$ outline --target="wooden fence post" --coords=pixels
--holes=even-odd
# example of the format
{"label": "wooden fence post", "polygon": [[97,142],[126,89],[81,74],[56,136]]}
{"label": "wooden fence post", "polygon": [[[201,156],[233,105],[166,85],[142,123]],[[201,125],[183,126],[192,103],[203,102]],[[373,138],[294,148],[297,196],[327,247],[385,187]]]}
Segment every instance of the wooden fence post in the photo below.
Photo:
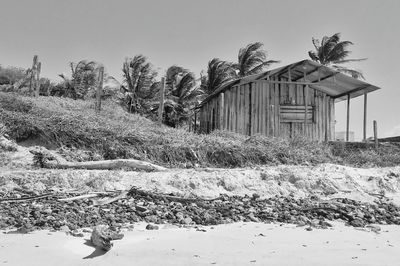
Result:
{"label": "wooden fence post", "polygon": [[160,100],[158,114],[158,124],[161,125],[163,120],[164,103],[165,85],[165,77],[162,77],[161,80],[160,96]]}
{"label": "wooden fence post", "polygon": [[96,106],[95,104],[96,112],[98,112],[98,114],[101,110],[101,98],[103,87],[104,68],[105,67],[100,67],[99,70],[99,83],[97,88],[96,97]]}
{"label": "wooden fence post", "polygon": [[36,68],[37,70],[38,56],[36,55],[34,55],[33,60],[30,76],[29,90],[29,94],[32,95],[32,90],[35,96],[35,93],[34,88],[36,84],[35,85]]}
{"label": "wooden fence post", "polygon": [[36,75],[35,96],[38,97],[39,97],[40,93],[40,78],[41,66],[41,62],[38,62],[37,66]]}
{"label": "wooden fence post", "polygon": [[375,144],[375,148],[377,149],[379,144],[378,140],[377,127],[377,122],[375,119],[373,122],[374,139]]}

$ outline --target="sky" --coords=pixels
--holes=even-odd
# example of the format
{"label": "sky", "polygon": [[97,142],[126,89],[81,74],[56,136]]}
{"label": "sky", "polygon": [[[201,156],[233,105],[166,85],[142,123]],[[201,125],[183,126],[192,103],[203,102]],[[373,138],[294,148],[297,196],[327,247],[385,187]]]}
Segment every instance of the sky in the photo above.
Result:
{"label": "sky", "polygon": [[[291,0],[195,0],[148,0],[144,1],[126,0],[24,0],[0,0],[0,65],[5,66],[31,67],[33,54],[37,54],[42,64],[42,75],[56,81],[60,73],[69,74],[69,62],[77,62],[84,59],[100,62],[106,67],[106,72],[122,82],[122,64],[125,58],[140,54],[144,54],[162,75],[170,65],[180,65],[199,75],[201,70],[205,70],[209,60],[215,57],[229,61],[237,61],[238,50],[250,43],[258,41],[263,43],[269,58],[282,61],[270,68],[282,66],[308,58],[308,51],[313,49],[311,37],[318,38],[340,32],[343,40],[353,41],[351,58],[369,58],[352,66],[363,71],[366,81],[382,88],[368,95],[367,137],[372,135],[372,121],[377,120],[379,137],[400,135],[400,88],[396,79],[399,74],[400,49],[400,1],[396,0]],[[350,130],[354,131],[357,139],[362,137],[363,97],[351,100],[350,117]],[[336,131],[345,130],[346,116],[345,102],[336,103]]]}

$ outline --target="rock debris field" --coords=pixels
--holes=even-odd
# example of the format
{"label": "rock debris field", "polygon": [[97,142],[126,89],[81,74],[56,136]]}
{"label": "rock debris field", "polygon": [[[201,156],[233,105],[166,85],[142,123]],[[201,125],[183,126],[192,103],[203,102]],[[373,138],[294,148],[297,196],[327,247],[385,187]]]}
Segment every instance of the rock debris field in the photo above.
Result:
{"label": "rock debris field", "polygon": [[133,188],[127,192],[120,193],[116,192],[89,196],[81,195],[76,196],[69,193],[59,194],[46,193],[39,195],[32,195],[14,192],[10,192],[6,195],[0,195],[0,229],[17,228],[17,232],[23,233],[41,229],[60,230],[73,232],[80,228],[91,227],[101,224],[108,225],[114,228],[121,228],[133,223],[143,221],[149,223],[148,229],[157,229],[156,224],[172,223],[184,226],[197,225],[213,225],[237,222],[276,222],[296,224],[310,230],[314,228],[328,228],[334,220],[344,221],[347,225],[357,227],[364,227],[370,224],[400,224],[400,207],[382,198],[374,203],[366,203],[344,198],[322,200],[314,196],[306,198],[296,198],[292,196],[265,198],[261,198],[257,193],[250,196],[233,196],[221,195],[215,199],[185,198],[179,197],[169,194],[160,194]]}

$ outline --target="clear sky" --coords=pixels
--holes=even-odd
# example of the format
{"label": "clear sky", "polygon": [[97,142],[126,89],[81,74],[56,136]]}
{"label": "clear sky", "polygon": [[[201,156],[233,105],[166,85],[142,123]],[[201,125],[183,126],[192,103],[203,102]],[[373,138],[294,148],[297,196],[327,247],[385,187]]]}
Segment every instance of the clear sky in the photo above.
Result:
{"label": "clear sky", "polygon": [[[69,74],[68,63],[85,59],[98,61],[104,64],[108,73],[121,81],[122,79],[121,68],[124,58],[140,54],[146,55],[162,74],[173,63],[192,70],[198,77],[201,70],[206,69],[207,62],[214,57],[236,62],[239,48],[251,42],[259,41],[264,43],[270,59],[282,60],[279,66],[308,58],[307,52],[313,48],[311,41],[312,36],[318,38],[338,32],[342,33],[342,39],[354,42],[352,58],[368,57],[367,61],[357,63],[356,67],[363,71],[367,81],[382,88],[368,95],[368,136],[372,135],[372,120],[378,120],[378,131],[381,136],[400,135],[400,87],[396,81],[399,75],[400,49],[400,0],[301,0],[279,0],[275,1],[259,0],[196,0],[149,0],[145,1],[123,0],[25,0],[0,0],[0,64],[4,66],[12,65],[26,68],[30,67],[33,55],[37,53],[42,64],[42,75],[56,81],[59,73]],[[350,127],[359,139],[362,134],[362,97],[352,100]],[[345,130],[345,103],[338,103],[336,112],[337,130]]]}

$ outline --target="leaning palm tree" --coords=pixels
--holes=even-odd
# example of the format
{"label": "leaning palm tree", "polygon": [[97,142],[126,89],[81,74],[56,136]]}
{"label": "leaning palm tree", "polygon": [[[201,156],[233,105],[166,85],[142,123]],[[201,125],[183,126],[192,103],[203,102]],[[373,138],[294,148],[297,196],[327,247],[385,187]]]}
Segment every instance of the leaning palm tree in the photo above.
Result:
{"label": "leaning palm tree", "polygon": [[317,62],[323,65],[331,67],[339,72],[344,73],[350,75],[355,78],[360,78],[364,79],[362,72],[358,70],[356,70],[341,66],[341,64],[352,62],[361,61],[366,60],[366,58],[360,59],[347,59],[347,58],[351,52],[348,49],[349,46],[354,44],[350,41],[340,41],[340,33],[337,33],[331,36],[323,36],[321,43],[318,39],[312,38],[312,42],[315,48],[315,51],[309,51],[309,55],[312,60]]}
{"label": "leaning palm tree", "polygon": [[[167,71],[167,77],[166,100],[164,104],[164,123],[170,126],[175,127],[179,126],[186,122],[192,113],[193,107],[200,102],[201,97],[204,93],[196,83],[196,79],[193,73],[187,71],[186,69],[177,67],[178,66],[171,66]],[[171,78],[172,76],[168,73],[175,73],[173,76],[176,78]],[[182,71],[175,71],[180,69]]]}
{"label": "leaning palm tree", "polygon": [[272,60],[267,60],[267,52],[262,49],[263,44],[260,42],[256,42],[250,44],[243,48],[239,50],[238,58],[238,62],[232,66],[236,69],[238,77],[242,77],[255,74],[261,73],[264,69],[268,67],[273,63],[277,63],[280,61]]}
{"label": "leaning palm tree", "polygon": [[208,62],[208,67],[206,75],[201,76],[201,88],[207,95],[211,95],[215,91],[233,79],[236,75],[231,63],[215,58]]}
{"label": "leaning palm tree", "polygon": [[159,88],[159,86],[155,83],[155,77],[157,76],[157,72],[153,70],[152,64],[148,62],[146,57],[142,55],[137,55],[132,58],[127,58],[123,64],[123,69],[124,84],[123,88],[125,91],[125,100],[124,102],[129,112],[138,112],[143,114],[149,112],[149,103],[155,96]]}

